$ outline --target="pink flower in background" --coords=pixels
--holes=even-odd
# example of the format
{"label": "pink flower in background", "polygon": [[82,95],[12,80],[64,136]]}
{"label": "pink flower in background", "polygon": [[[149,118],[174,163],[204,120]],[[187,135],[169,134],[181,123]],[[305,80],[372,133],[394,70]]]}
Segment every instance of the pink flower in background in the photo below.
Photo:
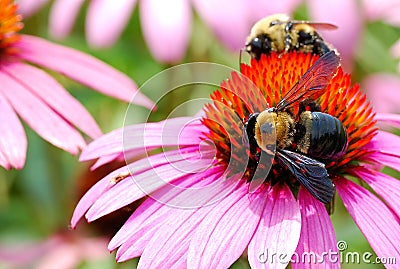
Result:
{"label": "pink flower in background", "polygon": [[[366,91],[369,98],[378,112],[386,113],[391,112],[400,112],[399,106],[400,104],[399,100],[400,86],[400,77],[398,73],[391,73],[377,73],[368,75],[363,81],[362,83]],[[362,2],[365,13],[368,20],[381,20],[391,25],[398,27],[400,26],[400,2],[393,0],[378,1],[374,0],[370,1],[366,0]],[[400,59],[400,39],[392,47],[390,51],[391,55],[396,59]],[[400,63],[398,66],[398,72],[400,72]]]}
{"label": "pink flower in background", "polygon": [[400,19],[398,15],[400,11],[400,2],[396,0],[363,0],[361,2],[365,17],[370,21],[381,20],[389,24],[396,26],[400,26]]}
{"label": "pink flower in background", "polygon": [[52,236],[45,241],[41,242],[28,242],[24,243],[20,242],[14,245],[9,243],[6,245],[0,245],[0,265],[5,266],[5,265],[12,266],[12,268],[25,268],[48,269],[56,268],[59,269],[66,269],[77,268],[83,262],[90,262],[106,260],[109,252],[105,249],[107,245],[107,238],[89,238],[81,236],[73,236],[70,234],[61,234]]}
{"label": "pink flower in background", "polygon": [[[245,39],[249,32],[252,24],[262,17],[278,12],[291,13],[301,0],[286,0],[272,3],[258,0],[251,4],[247,1],[241,0],[222,0],[218,1],[198,0],[172,0],[168,1],[158,0],[141,0],[139,4],[140,18],[144,37],[153,56],[160,62],[172,63],[180,61],[184,57],[191,33],[192,13],[191,8],[195,8],[200,17],[206,22],[216,35],[229,49],[236,52],[244,46]],[[138,0],[122,0],[118,1],[108,0],[92,0],[89,4],[86,16],[86,35],[88,43],[95,47],[108,47],[114,44],[127,24]],[[84,0],[56,0],[52,6],[50,13],[50,34],[59,39],[64,38],[70,33]],[[29,14],[33,13],[32,9],[37,10],[40,3],[35,0],[20,0],[23,11]]]}
{"label": "pink flower in background", "polygon": [[351,71],[353,67],[353,63],[356,50],[360,44],[364,23],[364,19],[362,15],[362,10],[356,1],[340,0],[330,0],[326,1],[310,0],[306,1],[310,16],[310,21],[326,22],[334,24],[338,26],[338,29],[331,31],[321,31],[321,34],[325,40],[333,45],[339,51],[343,61],[342,63],[346,71]]}
{"label": "pink flower in background", "polygon": [[100,137],[101,132],[95,121],[81,104],[75,99],[52,77],[37,66],[58,72],[78,82],[104,94],[129,102],[136,93],[135,103],[151,108],[153,103],[137,91],[137,87],[133,81],[123,74],[102,62],[90,56],[72,49],[54,44],[37,37],[26,35],[21,35],[17,33],[22,27],[21,16],[15,14],[16,6],[11,0],[0,0],[0,8],[3,13],[0,19],[0,157],[0,165],[8,169],[12,167],[19,169],[24,166],[27,147],[27,141],[25,132],[19,118],[23,119],[28,125],[42,137],[54,145],[74,154],[85,146],[85,142],[78,129],[92,138]]}
{"label": "pink flower in background", "polygon": [[[289,259],[295,252],[300,256],[305,252],[321,255],[328,251],[337,252],[335,232],[324,204],[316,199],[289,174],[284,172],[275,163],[269,171],[243,141],[243,128],[251,113],[263,111],[269,103],[276,104],[303,74],[318,58],[303,54],[289,53],[280,56],[272,55],[242,66],[243,76],[233,73],[211,97],[214,102],[205,106],[203,114],[199,117],[174,118],[159,122],[128,126],[105,135],[91,143],[82,153],[81,160],[99,159],[103,163],[118,156],[131,155],[157,148],[167,148],[164,152],[148,156],[116,170],[101,180],[84,195],[76,207],[71,222],[73,228],[84,215],[90,222],[144,197],[149,196],[136,210],[110,242],[108,247],[110,251],[117,250],[117,262],[141,256],[138,268],[229,268],[246,250],[251,268],[285,268]],[[339,68],[318,101],[322,111],[338,118],[347,130],[348,146],[343,156],[336,160],[326,162],[326,168],[344,205],[379,257],[400,257],[400,221],[400,181],[379,171],[380,166],[388,166],[400,172],[400,137],[375,128],[375,121],[400,124],[400,117],[392,114],[375,115],[358,85],[351,86],[350,76]],[[249,193],[249,184],[258,174],[263,183],[255,193]],[[272,262],[265,257],[270,253],[287,254],[285,261]],[[374,190],[374,194],[348,178],[355,177],[369,185]],[[339,268],[340,264],[326,259],[319,265],[328,268]],[[310,268],[314,265],[294,261],[291,268]],[[394,264],[386,268],[396,268]]]}

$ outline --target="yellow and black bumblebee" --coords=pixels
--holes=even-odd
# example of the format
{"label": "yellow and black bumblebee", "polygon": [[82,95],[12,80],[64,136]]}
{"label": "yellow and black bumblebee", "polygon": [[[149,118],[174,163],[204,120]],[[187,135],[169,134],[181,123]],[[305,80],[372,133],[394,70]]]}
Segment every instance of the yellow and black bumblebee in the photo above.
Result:
{"label": "yellow and black bumblebee", "polygon": [[[325,91],[326,87],[336,72],[340,64],[340,58],[332,51],[321,56],[286,94],[275,107],[268,108],[260,113],[254,113],[249,116],[245,124],[245,135],[250,146],[250,153],[260,152],[272,158],[282,167],[288,170],[315,198],[324,203],[330,203],[335,193],[334,185],[328,174],[324,164],[335,160],[342,156],[346,151],[348,143],[348,138],[346,130],[340,120],[329,114],[318,112],[316,101]],[[299,108],[298,114],[294,115],[291,108],[297,104]],[[305,106],[316,108],[306,111]]]}
{"label": "yellow and black bumblebee", "polygon": [[264,18],[255,23],[251,30],[250,34],[247,38],[245,46],[246,46],[246,51],[250,54],[252,58],[259,60],[262,54],[268,54],[271,52],[281,53],[295,50],[299,52],[310,53],[322,55],[334,49],[332,46],[323,40],[316,30],[332,30],[337,29],[337,26],[329,23],[323,23],[304,21],[299,21],[291,20],[290,17],[284,14],[276,14]]}

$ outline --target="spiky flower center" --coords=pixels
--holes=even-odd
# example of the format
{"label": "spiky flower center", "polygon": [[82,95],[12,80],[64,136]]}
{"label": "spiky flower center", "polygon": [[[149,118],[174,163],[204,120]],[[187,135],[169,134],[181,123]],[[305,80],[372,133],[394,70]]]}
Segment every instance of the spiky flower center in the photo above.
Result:
{"label": "spiky flower center", "polygon": [[[206,105],[203,121],[210,131],[204,134],[207,138],[212,140],[216,146],[218,160],[220,164],[228,166],[232,173],[238,172],[245,167],[244,180],[248,181],[252,179],[255,169],[261,165],[256,155],[246,147],[246,139],[244,133],[244,126],[252,113],[259,113],[270,107],[274,107],[313,64],[320,57],[315,55],[292,52],[278,56],[274,54],[264,56],[258,61],[253,59],[250,65],[242,64],[241,69],[241,74],[232,73],[232,78],[225,81],[221,84],[220,89],[216,90],[211,96],[213,103]],[[361,92],[358,84],[351,86],[350,76],[339,67],[336,75],[332,78],[323,95],[314,101],[319,105],[320,111],[332,115],[341,121],[348,134],[348,146],[344,155],[335,160],[324,160],[328,173],[332,176],[345,173],[348,168],[358,163],[361,156],[368,154],[364,146],[371,140],[376,133],[374,115],[370,103],[366,101],[365,95]],[[297,181],[279,165],[275,163],[265,177],[265,182],[274,183],[283,181],[289,184]],[[292,109],[292,113],[295,117],[299,112],[299,107],[297,103]],[[231,165],[233,159],[236,165]]]}
{"label": "spiky flower center", "polygon": [[5,53],[9,54],[13,52],[12,45],[14,42],[18,41],[20,37],[18,33],[23,27],[22,16],[16,13],[17,9],[17,5],[15,4],[13,0],[0,0],[0,56]]}

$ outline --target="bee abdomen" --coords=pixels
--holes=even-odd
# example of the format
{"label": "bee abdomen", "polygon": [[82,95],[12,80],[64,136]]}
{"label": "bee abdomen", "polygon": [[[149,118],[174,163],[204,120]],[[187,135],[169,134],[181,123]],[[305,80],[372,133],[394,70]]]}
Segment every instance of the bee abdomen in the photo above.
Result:
{"label": "bee abdomen", "polygon": [[305,111],[300,116],[300,120],[296,126],[296,137],[297,149],[301,152],[317,159],[334,160],[342,156],[347,149],[348,139],[347,133],[342,123],[337,118],[325,113],[319,112],[313,112]]}

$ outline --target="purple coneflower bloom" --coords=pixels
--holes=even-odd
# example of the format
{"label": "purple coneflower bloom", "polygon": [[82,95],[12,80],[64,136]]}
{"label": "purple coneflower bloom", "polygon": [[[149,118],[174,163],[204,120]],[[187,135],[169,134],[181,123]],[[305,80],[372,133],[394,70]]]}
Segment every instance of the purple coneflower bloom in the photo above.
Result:
{"label": "purple coneflower bloom", "polygon": [[[54,44],[34,36],[18,34],[22,27],[21,16],[15,13],[17,6],[10,0],[0,0],[0,134],[0,165],[8,169],[12,167],[19,169],[24,166],[27,147],[27,139],[22,125],[18,117],[22,118],[29,126],[47,141],[73,154],[85,146],[85,142],[76,127],[93,139],[100,136],[101,132],[95,121],[81,104],[75,99],[51,76],[37,66],[58,72],[80,83],[110,96],[129,102],[137,91],[137,87],[133,81],[123,74],[102,62],[90,56],[66,47]],[[137,103],[148,107],[152,107],[152,102],[144,96],[138,93]]]}
{"label": "purple coneflower bloom", "polygon": [[[272,13],[279,12],[291,13],[301,0],[284,0],[274,3],[265,3],[261,1],[256,1],[251,4],[247,1],[239,0],[222,0],[218,1],[198,0],[172,0],[168,1],[158,0],[127,0],[119,1],[107,0],[97,1],[90,1],[86,16],[86,35],[88,43],[94,47],[109,47],[115,43],[128,22],[137,2],[139,2],[140,19],[145,40],[154,58],[161,62],[171,63],[178,62],[184,57],[191,33],[192,13],[193,7],[219,39],[224,43],[226,47],[234,51],[240,50],[252,24],[262,17]],[[56,0],[50,9],[50,32],[53,37],[61,39],[65,37],[70,33],[84,0]],[[41,7],[48,0],[21,0],[22,10],[27,14],[31,14]]]}
{"label": "purple coneflower bloom", "polygon": [[[86,193],[77,206],[71,221],[74,228],[83,214],[90,222],[148,195],[149,196],[125,223],[109,244],[109,251],[117,250],[117,262],[141,256],[138,268],[228,268],[246,251],[250,265],[254,268],[284,268],[292,255],[306,252],[321,256],[323,252],[338,252],[335,233],[328,213],[323,203],[316,199],[289,174],[274,164],[268,174],[261,174],[262,186],[250,194],[249,187],[256,169],[263,169],[263,164],[243,145],[243,126],[251,113],[264,110],[268,104],[275,105],[316,60],[318,56],[296,53],[289,53],[279,56],[273,54],[258,61],[252,60],[251,65],[242,65],[241,74],[234,73],[211,96],[213,103],[205,106],[203,116],[168,119],[164,121],[130,126],[110,133],[96,140],[83,151],[81,160],[99,159],[103,162],[122,153],[129,155],[157,148],[168,147],[165,151],[131,163],[111,173],[101,180]],[[375,115],[370,104],[358,85],[351,86],[350,76],[339,67],[335,75],[330,81],[325,92],[317,101],[322,111],[338,118],[347,130],[348,146],[343,156],[334,161],[327,161],[325,165],[338,193],[349,213],[379,257],[400,257],[400,231],[399,227],[400,207],[400,181],[380,171],[383,165],[400,171],[400,140],[398,136],[376,128],[376,121],[400,123],[400,117],[391,114]],[[325,258],[319,265],[329,268],[340,268],[340,263]],[[309,268],[317,264],[294,263],[292,268]],[[284,261],[278,261],[276,255],[283,255]],[[375,193],[366,190],[367,183]],[[358,177],[360,185],[352,181]],[[271,254],[275,254],[275,260],[271,260]],[[251,83],[244,78],[250,78]]]}
{"label": "purple coneflower bloom", "polygon": [[44,241],[30,242],[16,242],[0,245],[0,265],[8,267],[5,268],[26,268],[49,269],[56,267],[60,269],[78,268],[81,263],[88,262],[102,261],[107,259],[107,251],[105,251],[107,243],[107,237],[95,238],[97,237],[90,238],[77,234],[73,235],[69,232],[64,234],[57,234],[53,235]]}

